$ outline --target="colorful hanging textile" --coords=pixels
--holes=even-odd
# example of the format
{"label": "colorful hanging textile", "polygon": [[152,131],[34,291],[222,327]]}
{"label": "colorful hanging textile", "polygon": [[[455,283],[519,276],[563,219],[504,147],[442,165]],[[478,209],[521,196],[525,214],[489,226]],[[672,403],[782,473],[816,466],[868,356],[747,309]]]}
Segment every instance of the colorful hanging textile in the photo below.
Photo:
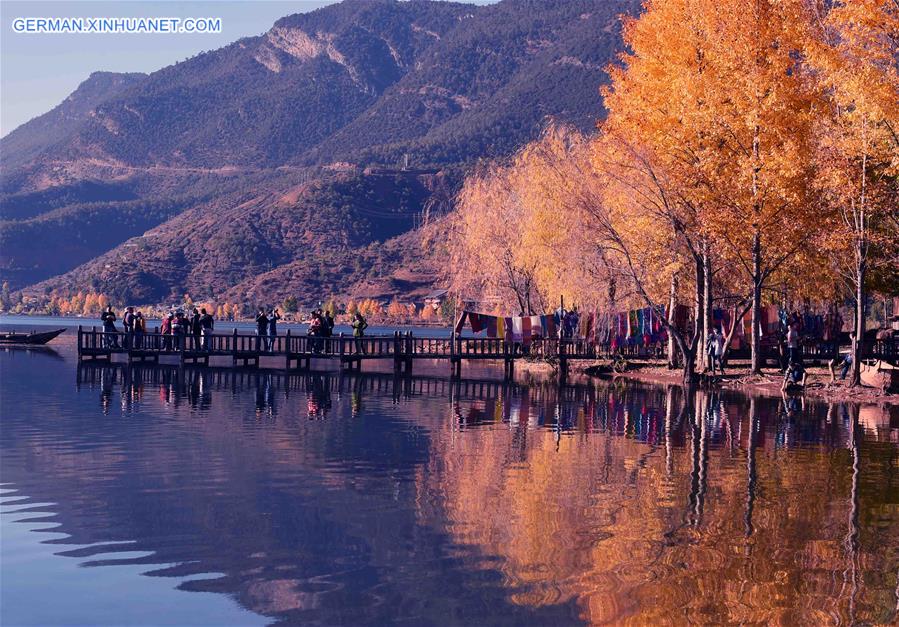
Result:
{"label": "colorful hanging textile", "polygon": [[651,341],[652,327],[652,311],[650,307],[646,307],[641,310],[642,314],[641,329],[641,336],[644,347],[648,347]]}
{"label": "colorful hanging textile", "polygon": [[485,317],[484,315],[473,312],[468,312],[468,316],[472,332],[476,334],[481,332],[486,327],[484,319]]}
{"label": "colorful hanging textile", "polygon": [[585,313],[580,317],[578,333],[580,337],[585,339],[590,342],[594,342],[594,329],[595,317],[593,313]]}
{"label": "colorful hanging textile", "polygon": [[497,317],[496,320],[496,337],[505,340],[506,338],[506,332],[505,319],[502,317]]}
{"label": "colorful hanging textile", "polygon": [[494,316],[486,316],[486,322],[487,336],[490,338],[495,338],[500,337],[498,334],[498,318]]}
{"label": "colorful hanging textile", "polygon": [[674,325],[681,333],[686,333],[688,327],[690,314],[690,309],[688,306],[681,304],[676,304],[674,312]]}
{"label": "colorful hanging textile", "polygon": [[512,330],[512,340],[515,342],[521,342],[523,337],[522,330],[522,317],[513,317],[511,326]]}
{"label": "colorful hanging textile", "polygon": [[542,316],[542,321],[546,328],[545,337],[550,338],[557,337],[558,333],[558,328],[556,324],[554,316],[550,314]]}
{"label": "colorful hanging textile", "polygon": [[529,345],[532,339],[532,332],[531,316],[525,316],[521,318],[521,331],[522,341],[525,346]]}
{"label": "colorful hanging textile", "polygon": [[462,311],[459,318],[456,323],[454,330],[455,334],[457,335],[461,334],[465,324],[467,316],[467,312]]}

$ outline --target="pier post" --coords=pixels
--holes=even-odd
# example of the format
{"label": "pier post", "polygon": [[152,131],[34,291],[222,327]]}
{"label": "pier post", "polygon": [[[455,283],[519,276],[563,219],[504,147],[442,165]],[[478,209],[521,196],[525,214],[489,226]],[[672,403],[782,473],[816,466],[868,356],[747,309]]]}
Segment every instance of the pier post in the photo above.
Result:
{"label": "pier post", "polygon": [[450,342],[450,358],[451,376],[455,375],[454,374],[455,368],[455,341],[456,333],[454,325],[451,331]]}
{"label": "pier post", "polygon": [[285,369],[288,370],[290,369],[291,359],[291,331],[288,327],[285,338]]}
{"label": "pier post", "polygon": [[232,341],[232,362],[235,367],[238,361],[238,356],[237,358],[238,350],[237,346],[238,336],[238,332],[236,328],[233,330]]}
{"label": "pier post", "polygon": [[412,373],[413,355],[413,340],[411,331],[407,331],[404,351],[405,353],[405,373]]}
{"label": "pier post", "polygon": [[80,359],[82,354],[83,344],[83,335],[82,326],[78,324],[77,333],[77,353]]}
{"label": "pier post", "polygon": [[394,372],[397,373],[399,372],[401,367],[402,351],[402,345],[400,339],[400,332],[395,330],[393,342]]}

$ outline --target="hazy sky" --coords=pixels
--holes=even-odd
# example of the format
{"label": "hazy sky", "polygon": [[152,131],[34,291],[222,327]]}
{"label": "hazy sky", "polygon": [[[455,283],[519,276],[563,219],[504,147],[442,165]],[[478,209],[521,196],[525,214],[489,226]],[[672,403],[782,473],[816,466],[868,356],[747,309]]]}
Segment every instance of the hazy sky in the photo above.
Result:
{"label": "hazy sky", "polygon": [[[278,18],[330,4],[334,0],[225,0],[190,1],[144,0],[122,1],[72,0],[68,1],[16,0],[0,0],[0,20],[3,29],[0,33],[0,136],[5,135],[19,125],[55,107],[94,71],[150,72],[183,60],[200,52],[218,48],[242,37],[258,35],[268,30]],[[22,34],[13,31],[12,21],[20,17],[221,17],[222,34]]]}

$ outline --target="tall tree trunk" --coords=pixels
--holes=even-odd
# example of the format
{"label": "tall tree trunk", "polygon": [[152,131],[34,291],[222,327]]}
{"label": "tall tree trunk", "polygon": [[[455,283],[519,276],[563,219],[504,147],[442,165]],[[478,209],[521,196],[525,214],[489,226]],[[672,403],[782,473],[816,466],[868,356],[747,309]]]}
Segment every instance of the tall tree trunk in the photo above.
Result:
{"label": "tall tree trunk", "polygon": [[751,306],[751,301],[749,305],[745,305],[741,304],[736,306],[732,309],[732,315],[730,324],[727,330],[727,334],[723,341],[722,363],[726,363],[734,336],[743,323],[743,318],[749,310]]}
{"label": "tall tree trunk", "polygon": [[711,259],[709,251],[709,244],[706,239],[703,243],[703,300],[702,333],[700,346],[703,347],[702,354],[702,368],[705,372],[711,365],[708,360],[708,354],[705,348],[707,344],[712,325],[712,270]]}
{"label": "tall tree trunk", "polygon": [[861,384],[860,373],[861,360],[865,329],[865,306],[866,292],[865,288],[866,270],[866,256],[863,251],[864,243],[857,244],[855,278],[855,296],[856,302],[854,326],[855,330],[854,339],[851,347],[852,355],[851,373],[849,385],[854,387]]}
{"label": "tall tree trunk", "polygon": [[[677,304],[676,301],[678,285],[678,273],[673,273],[671,280],[668,308],[668,321],[671,326],[674,322],[674,311]],[[673,336],[669,332],[668,337],[668,341],[667,368],[672,369],[677,367],[676,350],[676,346]]]}
{"label": "tall tree trunk", "polygon": [[695,260],[695,286],[694,303],[695,311],[693,332],[687,347],[686,338],[681,351],[684,361],[682,365],[683,380],[684,386],[693,387],[696,383],[696,360],[697,346],[701,333],[701,319],[704,307],[704,268],[702,258],[697,256]]}
{"label": "tall tree trunk", "polygon": [[760,334],[761,316],[761,257],[760,234],[756,232],[753,238],[752,261],[752,290],[751,317],[752,321],[751,344],[751,359],[750,370],[751,374],[761,374]]}
{"label": "tall tree trunk", "polygon": [[861,384],[860,373],[860,360],[864,343],[865,321],[865,300],[866,294],[865,283],[867,267],[868,242],[867,235],[868,220],[867,209],[867,150],[862,154],[861,169],[860,194],[857,207],[853,212],[855,240],[855,295],[856,299],[855,322],[855,334],[851,349],[852,353],[852,360],[850,386],[854,387]]}

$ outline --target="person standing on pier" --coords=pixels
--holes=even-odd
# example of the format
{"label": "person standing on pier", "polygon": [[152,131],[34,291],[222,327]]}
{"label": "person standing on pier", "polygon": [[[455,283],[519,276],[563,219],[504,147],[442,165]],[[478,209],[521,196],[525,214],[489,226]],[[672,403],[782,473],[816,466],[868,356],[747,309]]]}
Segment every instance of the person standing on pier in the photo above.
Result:
{"label": "person standing on pier", "polygon": [[135,314],[133,323],[134,343],[134,348],[139,349],[143,347],[143,338],[146,331],[146,323],[141,311],[139,311]]}
{"label": "person standing on pier", "polygon": [[256,332],[258,338],[257,341],[257,350],[262,351],[267,349],[267,344],[268,326],[269,322],[263,307],[260,307],[256,319],[256,323],[257,327]]}
{"label": "person standing on pier", "polygon": [[106,311],[101,314],[101,319],[105,336],[105,343],[108,348],[119,348],[117,337],[117,330],[114,324],[117,318],[111,305],[106,308]]}
{"label": "person standing on pier", "polygon": [[180,351],[184,347],[183,340],[187,330],[186,325],[187,321],[182,311],[178,310],[172,319],[171,326],[171,334],[174,340],[174,349]]}
{"label": "person standing on pier", "polygon": [[318,311],[316,310],[311,312],[309,325],[307,333],[310,339],[310,343],[312,352],[317,353],[321,352],[321,341],[319,338],[323,337],[324,333],[324,323]]}
{"label": "person standing on pier", "polygon": [[273,351],[277,335],[277,321],[281,319],[280,311],[276,308],[269,312],[268,317],[268,343],[269,351]]}
{"label": "person standing on pier", "polygon": [[212,316],[208,314],[206,309],[204,307],[201,311],[200,322],[202,341],[202,349],[205,351],[209,351],[211,347],[211,338],[214,326],[214,320]]}
{"label": "person standing on pier", "polygon": [[163,350],[169,351],[172,346],[171,333],[172,335],[172,326],[174,315],[170,313],[163,319],[160,331],[160,333],[163,337]]}
{"label": "person standing on pier", "polygon": [[352,324],[355,347],[355,352],[358,354],[365,354],[365,347],[363,338],[365,329],[368,327],[368,324],[360,312],[358,311],[354,314]]}
{"label": "person standing on pier", "polygon": [[190,320],[190,329],[193,340],[193,350],[200,350],[201,344],[202,327],[200,323],[201,316],[199,310],[195,307],[193,310]]}
{"label": "person standing on pier", "polygon": [[123,323],[125,334],[125,348],[132,348],[133,344],[134,311],[132,307],[128,306],[123,317]]}

